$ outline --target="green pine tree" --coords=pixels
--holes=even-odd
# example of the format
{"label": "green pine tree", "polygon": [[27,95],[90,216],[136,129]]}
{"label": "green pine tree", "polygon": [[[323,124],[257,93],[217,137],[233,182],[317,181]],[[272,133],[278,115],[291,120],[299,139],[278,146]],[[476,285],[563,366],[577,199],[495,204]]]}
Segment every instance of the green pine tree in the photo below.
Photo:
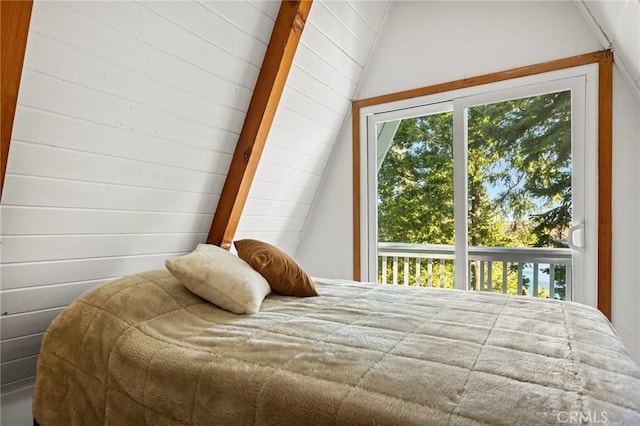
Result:
{"label": "green pine tree", "polygon": [[[571,216],[571,113],[570,92],[566,91],[468,108],[468,137],[469,245],[474,246],[502,246],[567,247],[562,241],[570,224]],[[453,151],[452,113],[448,112],[402,120],[378,174],[378,216],[379,241],[440,244],[454,244]],[[556,291],[564,299],[564,267],[555,267]],[[494,265],[492,286],[499,292],[502,284],[502,268]],[[471,287],[479,286],[480,262],[473,262],[471,270]],[[509,266],[509,293],[514,293],[517,285],[517,270]],[[448,277],[452,276],[452,264],[446,265]]]}

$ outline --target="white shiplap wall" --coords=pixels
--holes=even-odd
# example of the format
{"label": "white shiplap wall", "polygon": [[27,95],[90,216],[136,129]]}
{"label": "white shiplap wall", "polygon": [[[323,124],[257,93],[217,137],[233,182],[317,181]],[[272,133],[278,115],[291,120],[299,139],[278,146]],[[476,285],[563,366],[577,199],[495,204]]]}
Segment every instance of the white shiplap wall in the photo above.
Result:
{"label": "white shiplap wall", "polygon": [[274,2],[142,2],[35,2],[2,201],[1,339],[1,372],[3,384],[33,374],[43,332],[62,307],[91,287],[117,276],[163,267],[165,258],[188,252],[206,238],[265,51],[279,4]]}
{"label": "white shiplap wall", "polygon": [[[188,252],[206,238],[279,7],[278,1],[148,2],[61,2],[35,1],[5,183],[0,207],[1,231],[0,335],[2,384],[33,375],[40,343],[47,326],[65,305],[91,287],[115,277],[163,266],[165,258]],[[316,1],[313,5],[242,220],[238,236],[265,239],[294,254],[311,206],[385,13],[386,1]]]}
{"label": "white shiplap wall", "polygon": [[265,149],[235,238],[255,238],[271,242],[292,254],[296,252],[306,220],[336,141],[350,110],[350,103],[370,54],[384,17],[387,2],[375,1],[324,1],[316,0],[311,9]]}

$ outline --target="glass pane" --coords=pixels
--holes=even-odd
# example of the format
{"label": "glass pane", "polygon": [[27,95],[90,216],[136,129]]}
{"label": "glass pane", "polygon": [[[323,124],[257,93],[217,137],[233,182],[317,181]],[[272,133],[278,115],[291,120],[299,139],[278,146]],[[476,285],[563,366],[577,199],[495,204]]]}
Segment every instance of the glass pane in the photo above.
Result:
{"label": "glass pane", "polygon": [[571,95],[570,90],[472,107],[468,109],[468,179],[469,209],[468,216],[470,275],[469,287],[476,290],[493,291],[527,295],[565,299],[567,280],[570,273],[571,254],[569,250],[548,250],[567,247],[566,238],[571,222],[572,199],[571,176]]}
{"label": "glass pane", "polygon": [[453,287],[454,234],[453,153],[452,112],[443,112],[397,121],[377,124],[378,162],[378,282],[439,287]]}

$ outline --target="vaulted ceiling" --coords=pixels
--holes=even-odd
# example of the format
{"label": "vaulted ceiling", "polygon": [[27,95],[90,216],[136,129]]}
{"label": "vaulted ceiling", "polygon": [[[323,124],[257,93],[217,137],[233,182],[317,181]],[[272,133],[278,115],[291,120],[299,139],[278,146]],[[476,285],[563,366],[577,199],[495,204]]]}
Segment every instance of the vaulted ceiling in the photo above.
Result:
{"label": "vaulted ceiling", "polygon": [[614,52],[614,59],[622,73],[634,83],[636,90],[640,95],[640,2],[636,0],[594,1],[576,0],[576,3],[604,48],[612,48]]}
{"label": "vaulted ceiling", "polygon": [[273,242],[291,253],[295,253],[306,220],[336,141],[350,110],[350,104],[380,28],[387,2],[354,1],[350,2],[316,1],[311,9],[277,113],[238,229],[237,238],[252,237]]}
{"label": "vaulted ceiling", "polygon": [[[52,317],[82,292],[111,278],[147,269],[162,268],[166,258],[186,253],[206,240],[281,3],[277,1],[105,2],[38,2],[34,2],[0,209],[2,242],[2,377],[4,383],[33,374],[40,338]],[[261,238],[294,253],[336,140],[350,110],[350,103],[380,29],[387,2],[361,1],[338,2],[317,0],[312,6],[239,227],[238,237]]]}
{"label": "vaulted ceiling", "polygon": [[[267,47],[280,1],[241,1],[137,2],[59,2],[39,1],[34,4],[0,209],[2,244],[2,369],[3,383],[33,373],[41,333],[60,309],[88,288],[117,276],[163,266],[164,259],[187,252],[206,239]],[[256,238],[269,241],[295,254],[340,133],[349,125],[350,101],[358,96],[360,82],[378,38],[384,35],[384,17],[395,2],[372,0],[314,0],[235,238]],[[605,48],[611,45],[628,79],[640,87],[640,4],[635,0],[601,2],[576,0],[575,4]],[[20,347],[15,356],[6,358],[7,338]]]}

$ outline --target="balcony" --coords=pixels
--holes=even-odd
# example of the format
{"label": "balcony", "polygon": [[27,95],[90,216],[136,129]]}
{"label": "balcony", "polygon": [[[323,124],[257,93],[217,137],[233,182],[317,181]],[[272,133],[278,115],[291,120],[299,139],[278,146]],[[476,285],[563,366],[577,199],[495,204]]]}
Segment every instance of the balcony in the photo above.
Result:
{"label": "balcony", "polygon": [[[571,300],[572,271],[571,266],[572,258],[571,249],[563,248],[522,248],[500,247],[469,247],[470,290],[499,292],[507,294],[527,295],[537,297],[549,297],[564,300]],[[454,245],[393,243],[379,242],[378,247],[378,282],[385,284],[392,284],[447,288],[453,287]]]}

